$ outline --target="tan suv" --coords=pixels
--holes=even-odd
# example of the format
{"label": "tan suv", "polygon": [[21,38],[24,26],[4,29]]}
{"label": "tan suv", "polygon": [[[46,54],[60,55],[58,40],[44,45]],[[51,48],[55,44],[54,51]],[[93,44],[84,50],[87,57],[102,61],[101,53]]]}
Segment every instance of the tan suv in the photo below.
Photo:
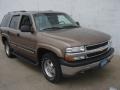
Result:
{"label": "tan suv", "polygon": [[111,37],[108,35],[104,33],[97,31],[96,31],[81,27],[77,21],[77,23],[69,16],[65,13],[52,11],[45,11],[41,12],[35,11],[16,11],[12,12],[8,12],[4,17],[2,21],[1,26],[0,28],[2,41],[5,47],[5,51],[7,56],[10,57],[15,56],[21,58],[26,61],[27,61],[32,64],[37,65],[41,64],[43,74],[44,74],[45,78],[51,82],[55,83],[59,81],[63,75],[64,74],[72,74],[81,71],[93,68],[94,67],[102,67],[106,65],[109,62],[113,55],[114,50],[111,46]]}

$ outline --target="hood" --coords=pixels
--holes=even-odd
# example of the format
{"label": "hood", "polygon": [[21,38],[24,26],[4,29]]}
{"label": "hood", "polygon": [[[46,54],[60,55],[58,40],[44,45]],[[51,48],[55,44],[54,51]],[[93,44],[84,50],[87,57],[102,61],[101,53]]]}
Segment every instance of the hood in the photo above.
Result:
{"label": "hood", "polygon": [[61,40],[67,43],[68,43],[73,46],[82,45],[90,45],[99,43],[104,42],[108,40],[110,40],[110,36],[104,33],[97,31],[85,28],[77,28],[73,29],[63,29],[51,31],[48,31],[44,32],[44,35],[47,37],[56,39]]}

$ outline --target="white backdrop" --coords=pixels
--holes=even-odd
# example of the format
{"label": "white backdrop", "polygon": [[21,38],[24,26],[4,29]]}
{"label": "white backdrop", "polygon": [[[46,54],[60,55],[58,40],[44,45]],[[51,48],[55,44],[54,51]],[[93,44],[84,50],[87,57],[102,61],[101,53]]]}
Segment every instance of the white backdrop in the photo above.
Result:
{"label": "white backdrop", "polygon": [[0,22],[4,14],[5,14],[10,11],[23,10],[50,10],[61,11],[66,12],[72,16],[75,20],[80,22],[81,26],[95,29],[109,34],[113,37],[113,46],[114,46],[116,50],[116,54],[120,55],[120,29],[120,0],[0,0]]}

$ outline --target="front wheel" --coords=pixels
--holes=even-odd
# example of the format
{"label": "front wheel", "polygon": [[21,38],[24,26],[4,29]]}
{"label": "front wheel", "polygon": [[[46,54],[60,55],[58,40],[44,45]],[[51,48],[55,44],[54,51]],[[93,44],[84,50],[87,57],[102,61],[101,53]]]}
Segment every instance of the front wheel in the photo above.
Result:
{"label": "front wheel", "polygon": [[48,54],[44,54],[42,58],[43,62],[42,60],[42,66],[41,64],[42,68],[42,71],[44,75],[47,80],[53,83],[55,83],[59,82],[62,76],[61,69],[59,62],[57,59],[58,59],[57,56],[51,53],[46,53]]}

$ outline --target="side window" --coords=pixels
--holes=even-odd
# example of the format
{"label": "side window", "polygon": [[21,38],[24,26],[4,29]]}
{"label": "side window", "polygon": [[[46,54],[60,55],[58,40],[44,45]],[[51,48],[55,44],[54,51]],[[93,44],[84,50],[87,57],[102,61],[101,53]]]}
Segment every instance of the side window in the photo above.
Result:
{"label": "side window", "polygon": [[5,15],[4,18],[3,18],[0,26],[3,27],[8,27],[9,21],[10,23],[11,16],[9,15]]}
{"label": "side window", "polygon": [[31,24],[30,17],[26,15],[23,15],[20,23],[19,29],[21,29],[21,26],[26,25],[31,26]]}
{"label": "side window", "polygon": [[12,28],[17,29],[17,28],[19,21],[20,16],[18,15],[14,16],[13,16],[10,23],[9,27]]}

